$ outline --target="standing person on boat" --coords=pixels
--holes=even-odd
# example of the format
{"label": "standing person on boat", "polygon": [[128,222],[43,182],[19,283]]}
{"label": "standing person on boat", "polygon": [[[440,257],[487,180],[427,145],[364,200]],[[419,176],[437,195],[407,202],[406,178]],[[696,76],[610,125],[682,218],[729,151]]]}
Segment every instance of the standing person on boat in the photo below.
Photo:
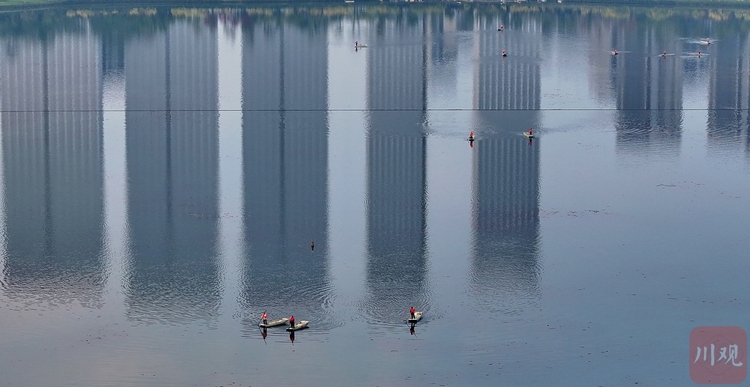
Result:
{"label": "standing person on boat", "polygon": [[410,313],[411,319],[415,319],[415,308],[412,306],[410,309]]}
{"label": "standing person on boat", "polygon": [[265,310],[262,314],[262,323],[265,325],[267,325],[268,321],[267,323],[267,315]]}
{"label": "standing person on boat", "polygon": [[293,315],[292,315],[289,320],[290,324],[290,327],[293,328],[294,328],[295,324],[295,319]]}
{"label": "standing person on boat", "polygon": [[529,130],[529,135],[533,135],[533,130],[531,127]]}

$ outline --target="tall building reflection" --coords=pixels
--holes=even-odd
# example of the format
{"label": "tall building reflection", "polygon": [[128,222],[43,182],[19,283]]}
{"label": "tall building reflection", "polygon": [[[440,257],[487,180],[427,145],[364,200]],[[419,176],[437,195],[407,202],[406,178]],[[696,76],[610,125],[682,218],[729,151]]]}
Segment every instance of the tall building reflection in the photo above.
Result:
{"label": "tall building reflection", "polygon": [[105,275],[102,257],[103,221],[102,88],[101,44],[97,37],[84,31],[70,31],[55,34],[44,32],[42,36],[5,38],[0,44],[0,91],[2,95],[2,134],[7,251],[4,273],[7,296],[50,305],[77,302],[84,306],[97,307],[101,305]]}
{"label": "tall building reflection", "polygon": [[425,20],[421,17],[410,18],[405,11],[396,17],[377,19],[367,59],[367,105],[370,110],[369,114],[367,144],[367,236],[366,299],[361,307],[376,322],[401,321],[412,304],[419,309],[428,309],[426,238],[426,138],[423,128],[426,112],[426,81],[427,48],[424,42]]}
{"label": "tall building reflection", "polygon": [[429,61],[429,67],[428,75],[431,80],[430,89],[445,90],[455,94],[457,90],[458,82],[457,78],[458,74],[457,67],[459,41],[457,31],[457,18],[456,13],[449,8],[445,14],[425,14],[426,25],[425,37],[428,43],[426,56]]}
{"label": "tall building reflection", "polygon": [[215,26],[196,28],[197,19],[182,19],[150,35],[137,35],[126,42],[124,52],[124,67],[126,83],[126,150],[128,185],[128,213],[130,229],[130,261],[127,275],[126,296],[127,315],[132,321],[180,323],[198,319],[211,320],[216,313],[220,299],[216,243],[218,208],[218,94],[217,31]]}
{"label": "tall building reflection", "polygon": [[[615,120],[617,152],[627,154],[655,154],[676,156],[679,152],[682,128],[682,63],[683,41],[678,39],[672,31],[664,31],[660,27],[623,24],[614,30],[623,41],[624,47],[640,47],[647,57],[637,53],[619,56],[614,67],[617,114]],[[669,56],[663,57],[657,54],[669,50]]]}
{"label": "tall building reflection", "polygon": [[[530,127],[537,128],[539,123],[541,93],[539,60],[541,51],[541,22],[534,18],[527,18],[514,24],[513,34],[498,33],[494,26],[478,25],[479,32],[475,46],[474,98],[475,116],[478,139],[473,147],[473,190],[472,206],[473,252],[471,267],[471,288],[483,308],[508,314],[517,313],[540,298],[538,263],[540,172],[538,143],[528,140],[520,134]],[[500,55],[503,48],[510,54],[506,59]]]}
{"label": "tall building reflection", "polygon": [[748,111],[750,100],[750,81],[747,75],[750,70],[750,40],[747,36],[736,33],[727,35],[707,49],[711,56],[711,66],[709,88],[709,113],[707,125],[707,133],[709,149],[727,147],[737,143],[738,137],[742,135],[743,128],[746,132],[749,121]]}
{"label": "tall building reflection", "polygon": [[310,320],[319,328],[330,327],[335,321],[327,314],[331,295],[328,268],[328,137],[327,116],[328,94],[328,43],[325,29],[307,28],[295,25],[288,21],[246,19],[243,26],[242,91],[243,125],[244,225],[247,249],[240,303],[250,314],[247,323],[256,323],[261,312],[266,310],[271,318],[295,316],[298,320]]}

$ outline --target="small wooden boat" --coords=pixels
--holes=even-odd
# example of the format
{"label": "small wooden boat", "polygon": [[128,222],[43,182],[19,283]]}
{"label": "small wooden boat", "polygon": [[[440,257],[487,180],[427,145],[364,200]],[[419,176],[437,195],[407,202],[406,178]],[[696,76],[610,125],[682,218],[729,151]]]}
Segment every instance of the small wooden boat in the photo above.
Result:
{"label": "small wooden boat", "polygon": [[294,326],[287,327],[286,330],[290,332],[299,330],[304,329],[308,327],[309,321],[303,320],[302,321],[296,322]]}
{"label": "small wooden boat", "polygon": [[263,328],[276,327],[274,326],[285,325],[289,320],[289,318],[281,318],[279,319],[267,321],[267,323],[259,323],[259,327]]}
{"label": "small wooden boat", "polygon": [[528,131],[523,133],[525,137],[530,138],[534,138],[534,134],[530,132],[529,133]]}
{"label": "small wooden boat", "polygon": [[421,320],[422,316],[423,316],[423,312],[415,312],[414,315],[415,316],[414,318],[410,318],[407,320],[409,324],[410,323],[415,323]]}

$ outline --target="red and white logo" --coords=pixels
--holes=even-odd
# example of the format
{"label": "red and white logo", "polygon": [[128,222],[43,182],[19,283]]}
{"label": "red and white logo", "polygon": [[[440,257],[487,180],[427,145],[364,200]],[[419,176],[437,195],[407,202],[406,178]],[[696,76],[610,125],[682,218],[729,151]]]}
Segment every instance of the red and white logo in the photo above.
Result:
{"label": "red and white logo", "polygon": [[694,328],[690,335],[690,377],[697,384],[738,384],[743,382],[747,375],[747,334],[741,327],[733,326],[703,326]]}

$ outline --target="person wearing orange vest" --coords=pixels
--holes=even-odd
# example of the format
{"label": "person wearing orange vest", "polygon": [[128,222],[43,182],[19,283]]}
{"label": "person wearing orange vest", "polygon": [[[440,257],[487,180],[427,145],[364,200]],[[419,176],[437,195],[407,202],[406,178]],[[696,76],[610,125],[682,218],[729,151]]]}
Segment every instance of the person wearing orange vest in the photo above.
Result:
{"label": "person wearing orange vest", "polygon": [[265,326],[268,322],[267,321],[267,315],[265,311],[262,314],[262,322]]}
{"label": "person wearing orange vest", "polygon": [[412,306],[410,309],[410,311],[411,319],[415,319],[415,308]]}
{"label": "person wearing orange vest", "polygon": [[291,328],[294,328],[295,324],[295,319],[293,315],[292,315],[289,320]]}

